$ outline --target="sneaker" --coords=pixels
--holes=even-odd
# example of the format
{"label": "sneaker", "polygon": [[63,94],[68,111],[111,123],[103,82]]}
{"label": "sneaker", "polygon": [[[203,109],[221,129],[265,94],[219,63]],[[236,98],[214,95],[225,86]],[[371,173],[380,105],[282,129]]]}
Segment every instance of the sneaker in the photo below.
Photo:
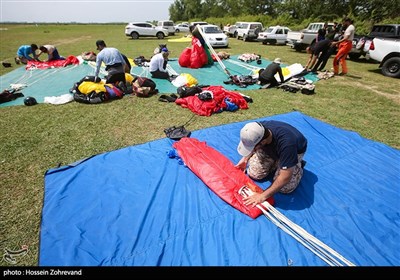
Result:
{"label": "sneaker", "polygon": [[340,72],[342,73],[338,74],[340,76],[344,76],[348,74],[346,73]]}
{"label": "sneaker", "polygon": [[17,57],[15,57],[15,62],[16,64],[20,64],[20,59]]}

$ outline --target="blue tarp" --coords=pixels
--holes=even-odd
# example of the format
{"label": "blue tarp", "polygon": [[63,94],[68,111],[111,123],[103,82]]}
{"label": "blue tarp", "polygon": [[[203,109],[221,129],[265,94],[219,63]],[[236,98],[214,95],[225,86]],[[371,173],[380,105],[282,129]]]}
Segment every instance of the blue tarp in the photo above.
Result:
{"label": "blue tarp", "polygon": [[[44,202],[40,235],[39,265],[44,266],[288,266],[326,266],[327,264],[263,216],[254,220],[225,203],[186,167],[177,160],[169,158],[167,154],[172,148],[172,140],[165,138],[158,140],[97,155],[67,166],[48,170],[45,176]],[[356,133],[338,128],[297,112],[257,119],[259,120],[274,119],[288,122],[304,133],[309,142],[304,176],[298,188],[290,195],[277,194],[275,207],[288,218],[358,266],[398,266],[400,262],[400,151],[383,144],[366,139]],[[194,131],[191,135],[221,152],[235,163],[241,158],[236,151],[240,129],[247,121]],[[268,181],[258,184],[264,189],[271,185]]]}

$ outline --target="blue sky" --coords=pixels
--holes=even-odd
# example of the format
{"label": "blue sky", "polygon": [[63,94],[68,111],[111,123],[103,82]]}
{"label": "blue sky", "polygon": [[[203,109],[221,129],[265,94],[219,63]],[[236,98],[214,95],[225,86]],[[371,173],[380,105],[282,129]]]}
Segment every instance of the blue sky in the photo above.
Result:
{"label": "blue sky", "polygon": [[0,0],[0,22],[75,22],[88,23],[93,22],[100,23],[141,21],[164,20],[169,19],[168,8],[175,0],[141,1],[119,0],[71,0],[67,1],[61,0]]}

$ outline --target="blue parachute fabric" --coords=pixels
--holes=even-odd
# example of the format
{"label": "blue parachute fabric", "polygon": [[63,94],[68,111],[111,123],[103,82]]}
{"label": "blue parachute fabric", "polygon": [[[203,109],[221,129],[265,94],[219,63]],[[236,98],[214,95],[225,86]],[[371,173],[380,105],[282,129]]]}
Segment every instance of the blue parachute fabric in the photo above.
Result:
{"label": "blue parachute fabric", "polygon": [[[327,266],[327,264],[263,216],[253,219],[232,207],[223,201],[186,167],[171,155],[172,140],[165,138],[97,155],[76,163],[47,171],[44,180],[44,201],[40,234],[39,266],[289,266]],[[298,112],[292,112],[256,120],[278,120],[288,122],[304,133],[309,142],[304,176],[298,188],[290,195],[276,194],[274,207],[295,223],[358,266],[400,266],[400,184],[400,151],[386,145],[361,137],[358,133],[341,129]],[[191,136],[205,142],[236,163],[240,157],[236,151],[240,130],[247,121],[213,127],[192,132]],[[265,189],[271,184],[267,181],[257,184]]]}

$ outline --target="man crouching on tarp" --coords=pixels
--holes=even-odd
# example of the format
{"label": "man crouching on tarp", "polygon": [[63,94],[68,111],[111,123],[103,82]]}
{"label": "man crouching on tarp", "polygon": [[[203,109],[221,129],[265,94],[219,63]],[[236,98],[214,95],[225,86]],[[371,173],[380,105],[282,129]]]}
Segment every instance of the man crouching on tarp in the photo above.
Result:
{"label": "man crouching on tarp", "polygon": [[[105,69],[108,73],[106,80],[106,84],[122,85],[126,85],[125,71],[125,67],[124,69],[126,63],[121,53],[115,48],[110,47],[106,47],[106,43],[102,40],[96,41],[97,50],[99,50],[96,59],[96,66],[95,77],[98,77],[103,61],[106,67]],[[126,87],[121,89],[126,91]]]}
{"label": "man crouching on tarp", "polygon": [[297,187],[302,177],[305,163],[303,157],[307,148],[307,140],[302,133],[292,126],[284,122],[276,121],[264,121],[260,122],[250,122],[243,127],[240,132],[240,142],[237,149],[242,158],[235,167],[245,171],[247,166],[247,175],[254,180],[262,180],[274,172],[273,182],[270,187],[261,193],[257,193],[244,199],[245,205],[250,205],[254,206],[263,202],[278,192],[286,194],[293,192]]}
{"label": "man crouching on tarp", "polygon": [[279,78],[280,76],[281,83],[284,83],[284,79],[282,71],[280,64],[281,64],[281,59],[279,58],[274,58],[276,59],[263,70],[260,70],[259,75],[259,80],[261,85],[263,85],[263,88],[267,88],[274,87],[279,85],[278,81],[274,77],[276,73],[279,73]]}

